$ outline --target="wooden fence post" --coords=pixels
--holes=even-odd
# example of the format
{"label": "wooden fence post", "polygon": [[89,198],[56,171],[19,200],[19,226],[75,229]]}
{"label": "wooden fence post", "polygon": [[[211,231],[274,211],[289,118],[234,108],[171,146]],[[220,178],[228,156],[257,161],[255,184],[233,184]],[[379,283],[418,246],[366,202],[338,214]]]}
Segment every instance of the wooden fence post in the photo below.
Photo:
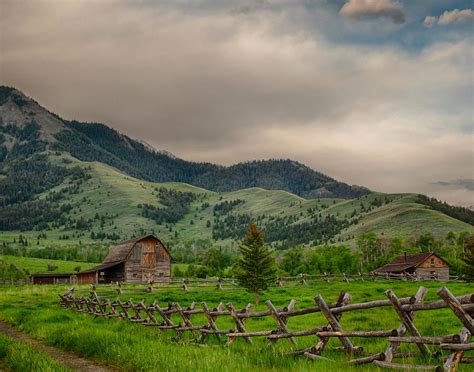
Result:
{"label": "wooden fence post", "polygon": [[305,285],[306,286],[308,285],[306,281],[306,278],[304,273],[301,273],[300,276],[300,280],[301,284]]}
{"label": "wooden fence post", "polygon": [[[329,341],[330,337],[320,337],[320,341],[317,344],[314,349],[314,354],[321,354]],[[347,304],[351,300],[351,296],[343,291],[342,291],[339,296],[336,302],[336,307],[339,307]],[[338,322],[341,318],[343,314],[337,314],[333,316]],[[331,324],[328,326],[332,328]],[[334,329],[331,330],[335,331]]]}
{"label": "wooden fence post", "polygon": [[[408,313],[404,311],[400,302],[397,297],[392,290],[389,289],[385,292],[390,301],[391,301],[394,308],[397,313],[405,326],[412,336],[417,337],[421,337],[421,336],[418,330],[415,326],[413,322],[413,318]],[[429,350],[425,344],[418,343],[417,345],[422,354],[430,354]]]}
{"label": "wooden fence post", "polygon": [[[241,319],[239,318],[237,313],[232,303],[227,303],[227,307],[235,323],[237,328],[237,332],[244,333],[246,332],[244,325]],[[253,343],[252,342],[251,338],[246,336],[245,338],[244,336],[244,340],[249,343]],[[229,338],[227,342],[232,343],[234,339],[234,338]]]}
{"label": "wooden fence post", "polygon": [[[208,321],[208,328],[217,331],[219,331],[214,318],[211,314],[205,302],[202,303],[202,308],[205,316]],[[204,342],[205,338],[207,337],[207,333],[203,333],[201,334],[200,343]],[[216,337],[220,340],[221,340],[221,335],[217,333],[215,333]]]}
{"label": "wooden fence post", "polygon": [[[283,319],[279,314],[277,310],[270,300],[266,300],[265,303],[268,307],[277,323],[279,332],[282,333],[289,333],[289,330],[286,324],[286,320]],[[291,344],[296,345],[297,343],[295,337],[291,337],[287,339]],[[275,342],[278,340],[274,340],[270,342]]]}
{"label": "wooden fence post", "polygon": [[[342,332],[343,330],[335,316],[333,315],[328,306],[321,295],[317,295],[315,299],[319,306],[322,313],[328,321],[333,331]],[[353,353],[354,347],[351,342],[347,337],[343,336],[339,338],[345,349],[348,353]]]}
{"label": "wooden fence post", "polygon": [[446,287],[441,287],[436,293],[445,301],[448,306],[454,313],[465,327],[468,329],[471,334],[474,334],[474,325],[473,318],[465,311],[460,303],[452,294]]}
{"label": "wooden fence post", "polygon": [[165,325],[171,327],[176,327],[176,326],[165,312],[159,305],[158,302],[155,301],[153,308],[158,312],[164,321]]}
{"label": "wooden fence post", "polygon": [[[385,361],[390,362],[393,360],[394,354],[400,345],[400,342],[391,342],[389,346],[385,352]],[[426,287],[420,287],[417,292],[414,298],[414,304],[422,303],[427,291]],[[402,323],[397,330],[397,332],[399,337],[403,337],[406,333],[407,329],[402,321]],[[413,310],[409,315],[412,320],[415,318],[416,314]]]}
{"label": "wooden fence post", "polygon": [[[190,328],[190,330],[193,335],[195,334],[194,327],[188,315],[184,313],[184,311],[180,305],[178,304],[180,303],[176,303],[175,302],[174,307],[177,311],[183,320],[185,326]],[[180,334],[184,333],[180,331]]]}
{"label": "wooden fence post", "polygon": [[[456,351],[454,349],[445,362],[444,367],[444,371],[447,372],[452,372],[457,371],[459,364],[460,363],[464,353],[461,349],[461,351]],[[471,335],[467,328],[463,328],[459,334],[461,343],[466,343],[470,341]]]}

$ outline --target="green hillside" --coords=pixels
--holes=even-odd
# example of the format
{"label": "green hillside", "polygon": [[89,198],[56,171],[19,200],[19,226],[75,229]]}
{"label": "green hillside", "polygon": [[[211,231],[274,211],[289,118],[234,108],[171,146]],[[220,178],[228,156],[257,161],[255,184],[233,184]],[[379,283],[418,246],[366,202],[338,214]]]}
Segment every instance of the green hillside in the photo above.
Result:
{"label": "green hillside", "polygon": [[[26,239],[28,249],[56,249],[66,247],[88,247],[92,250],[104,253],[109,245],[116,241],[147,233],[155,233],[174,248],[193,245],[199,248],[218,246],[229,248],[235,247],[249,221],[255,221],[267,231],[267,240],[276,247],[285,248],[297,245],[312,245],[345,241],[351,243],[358,234],[368,232],[404,238],[429,232],[438,237],[445,237],[448,232],[460,233],[464,231],[473,232],[472,226],[416,202],[416,194],[372,194],[350,200],[338,199],[316,199],[308,200],[285,191],[252,188],[226,193],[212,192],[183,183],[156,183],[139,180],[124,174],[109,166],[96,162],[83,162],[61,153],[49,153],[49,159],[52,164],[72,169],[79,165],[88,176],[78,180],[71,176],[55,187],[40,194],[38,199],[52,203],[53,199],[60,206],[69,205],[70,209],[57,221],[49,222],[45,228],[22,231],[0,231],[0,240],[11,246],[20,245],[19,238],[20,234]],[[145,217],[143,207],[168,209],[160,198],[160,188],[177,192],[178,197],[189,194],[192,200],[185,206],[185,211],[176,221],[157,223],[151,216]],[[312,231],[322,227],[321,237]],[[95,260],[102,258],[100,253]]]}
{"label": "green hillside", "polygon": [[0,260],[9,265],[13,264],[22,270],[27,270],[31,273],[68,273],[75,272],[75,268],[80,267],[81,270],[85,270],[94,266],[94,263],[78,262],[59,260],[44,259],[29,257],[22,257],[14,256],[0,255]]}

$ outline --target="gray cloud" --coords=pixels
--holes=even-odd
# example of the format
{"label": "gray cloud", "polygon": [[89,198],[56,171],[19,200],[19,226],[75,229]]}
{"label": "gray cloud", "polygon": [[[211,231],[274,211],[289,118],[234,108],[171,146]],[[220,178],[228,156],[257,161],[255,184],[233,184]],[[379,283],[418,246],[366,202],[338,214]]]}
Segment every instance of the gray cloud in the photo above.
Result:
{"label": "gray cloud", "polygon": [[234,14],[242,14],[246,15],[251,13],[257,10],[267,3],[267,0],[253,0],[244,5],[238,6],[231,9],[231,13]]}
{"label": "gray cloud", "polygon": [[466,9],[460,10],[455,8],[454,10],[442,12],[444,13],[438,17],[434,16],[427,16],[424,21],[425,27],[431,27],[437,24],[445,26],[452,24],[460,24],[468,22],[474,20],[474,11],[471,9]]}
{"label": "gray cloud", "polygon": [[377,18],[384,17],[391,18],[394,23],[400,24],[405,22],[405,15],[402,4],[398,2],[392,2],[389,0],[350,0],[344,4],[340,11],[341,15],[359,20],[366,18]]}
{"label": "gray cloud", "polygon": [[380,191],[427,191],[432,180],[465,177],[472,171],[472,46],[469,38],[459,38],[450,42],[438,42],[419,52],[405,51],[395,47],[382,46],[372,47],[331,42],[316,33],[309,33],[294,22],[306,9],[299,7],[273,13],[266,8],[252,13],[252,17],[237,17],[229,12],[229,4],[213,11],[188,11],[186,1],[166,3],[96,2],[22,2],[3,0],[0,24],[1,42],[0,81],[23,90],[49,109],[67,118],[105,123],[123,132],[184,158],[228,164],[255,158],[291,157],[346,182],[362,184]]}
{"label": "gray cloud", "polygon": [[456,179],[458,180],[446,181],[438,181],[434,183],[435,185],[447,187],[454,187],[474,191],[474,179]]}

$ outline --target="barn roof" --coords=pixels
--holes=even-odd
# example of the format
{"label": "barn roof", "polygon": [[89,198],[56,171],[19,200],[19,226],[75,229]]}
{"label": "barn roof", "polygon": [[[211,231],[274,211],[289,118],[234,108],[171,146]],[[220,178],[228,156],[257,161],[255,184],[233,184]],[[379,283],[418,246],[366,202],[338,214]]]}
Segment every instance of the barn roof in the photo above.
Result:
{"label": "barn roof", "polygon": [[124,262],[127,258],[134,245],[138,242],[144,239],[148,238],[152,238],[158,241],[162,244],[164,248],[169,255],[169,252],[163,243],[157,238],[151,234],[131,239],[122,242],[112,247],[108,254],[102,263],[103,264],[115,263]]}
{"label": "barn roof", "polygon": [[373,271],[375,272],[402,272],[408,269],[417,267],[431,256],[436,254],[432,252],[425,252],[427,253],[401,255],[396,257],[389,263]]}
{"label": "barn roof", "polygon": [[79,274],[93,273],[98,271],[116,266],[122,263],[123,262],[111,262],[113,263],[102,264],[80,272]]}

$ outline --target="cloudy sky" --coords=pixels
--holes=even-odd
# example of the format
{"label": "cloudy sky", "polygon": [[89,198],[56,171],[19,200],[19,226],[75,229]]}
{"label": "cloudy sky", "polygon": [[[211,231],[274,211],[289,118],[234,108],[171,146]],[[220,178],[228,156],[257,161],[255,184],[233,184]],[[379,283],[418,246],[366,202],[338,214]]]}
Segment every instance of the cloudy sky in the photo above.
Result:
{"label": "cloudy sky", "polygon": [[106,123],[122,132],[186,159],[227,164],[258,158],[292,158],[345,182],[388,192],[425,192],[457,204],[474,205],[473,108],[473,56],[474,12],[470,0],[246,0],[80,1],[0,0],[0,83],[17,87],[51,110],[66,118]]}

